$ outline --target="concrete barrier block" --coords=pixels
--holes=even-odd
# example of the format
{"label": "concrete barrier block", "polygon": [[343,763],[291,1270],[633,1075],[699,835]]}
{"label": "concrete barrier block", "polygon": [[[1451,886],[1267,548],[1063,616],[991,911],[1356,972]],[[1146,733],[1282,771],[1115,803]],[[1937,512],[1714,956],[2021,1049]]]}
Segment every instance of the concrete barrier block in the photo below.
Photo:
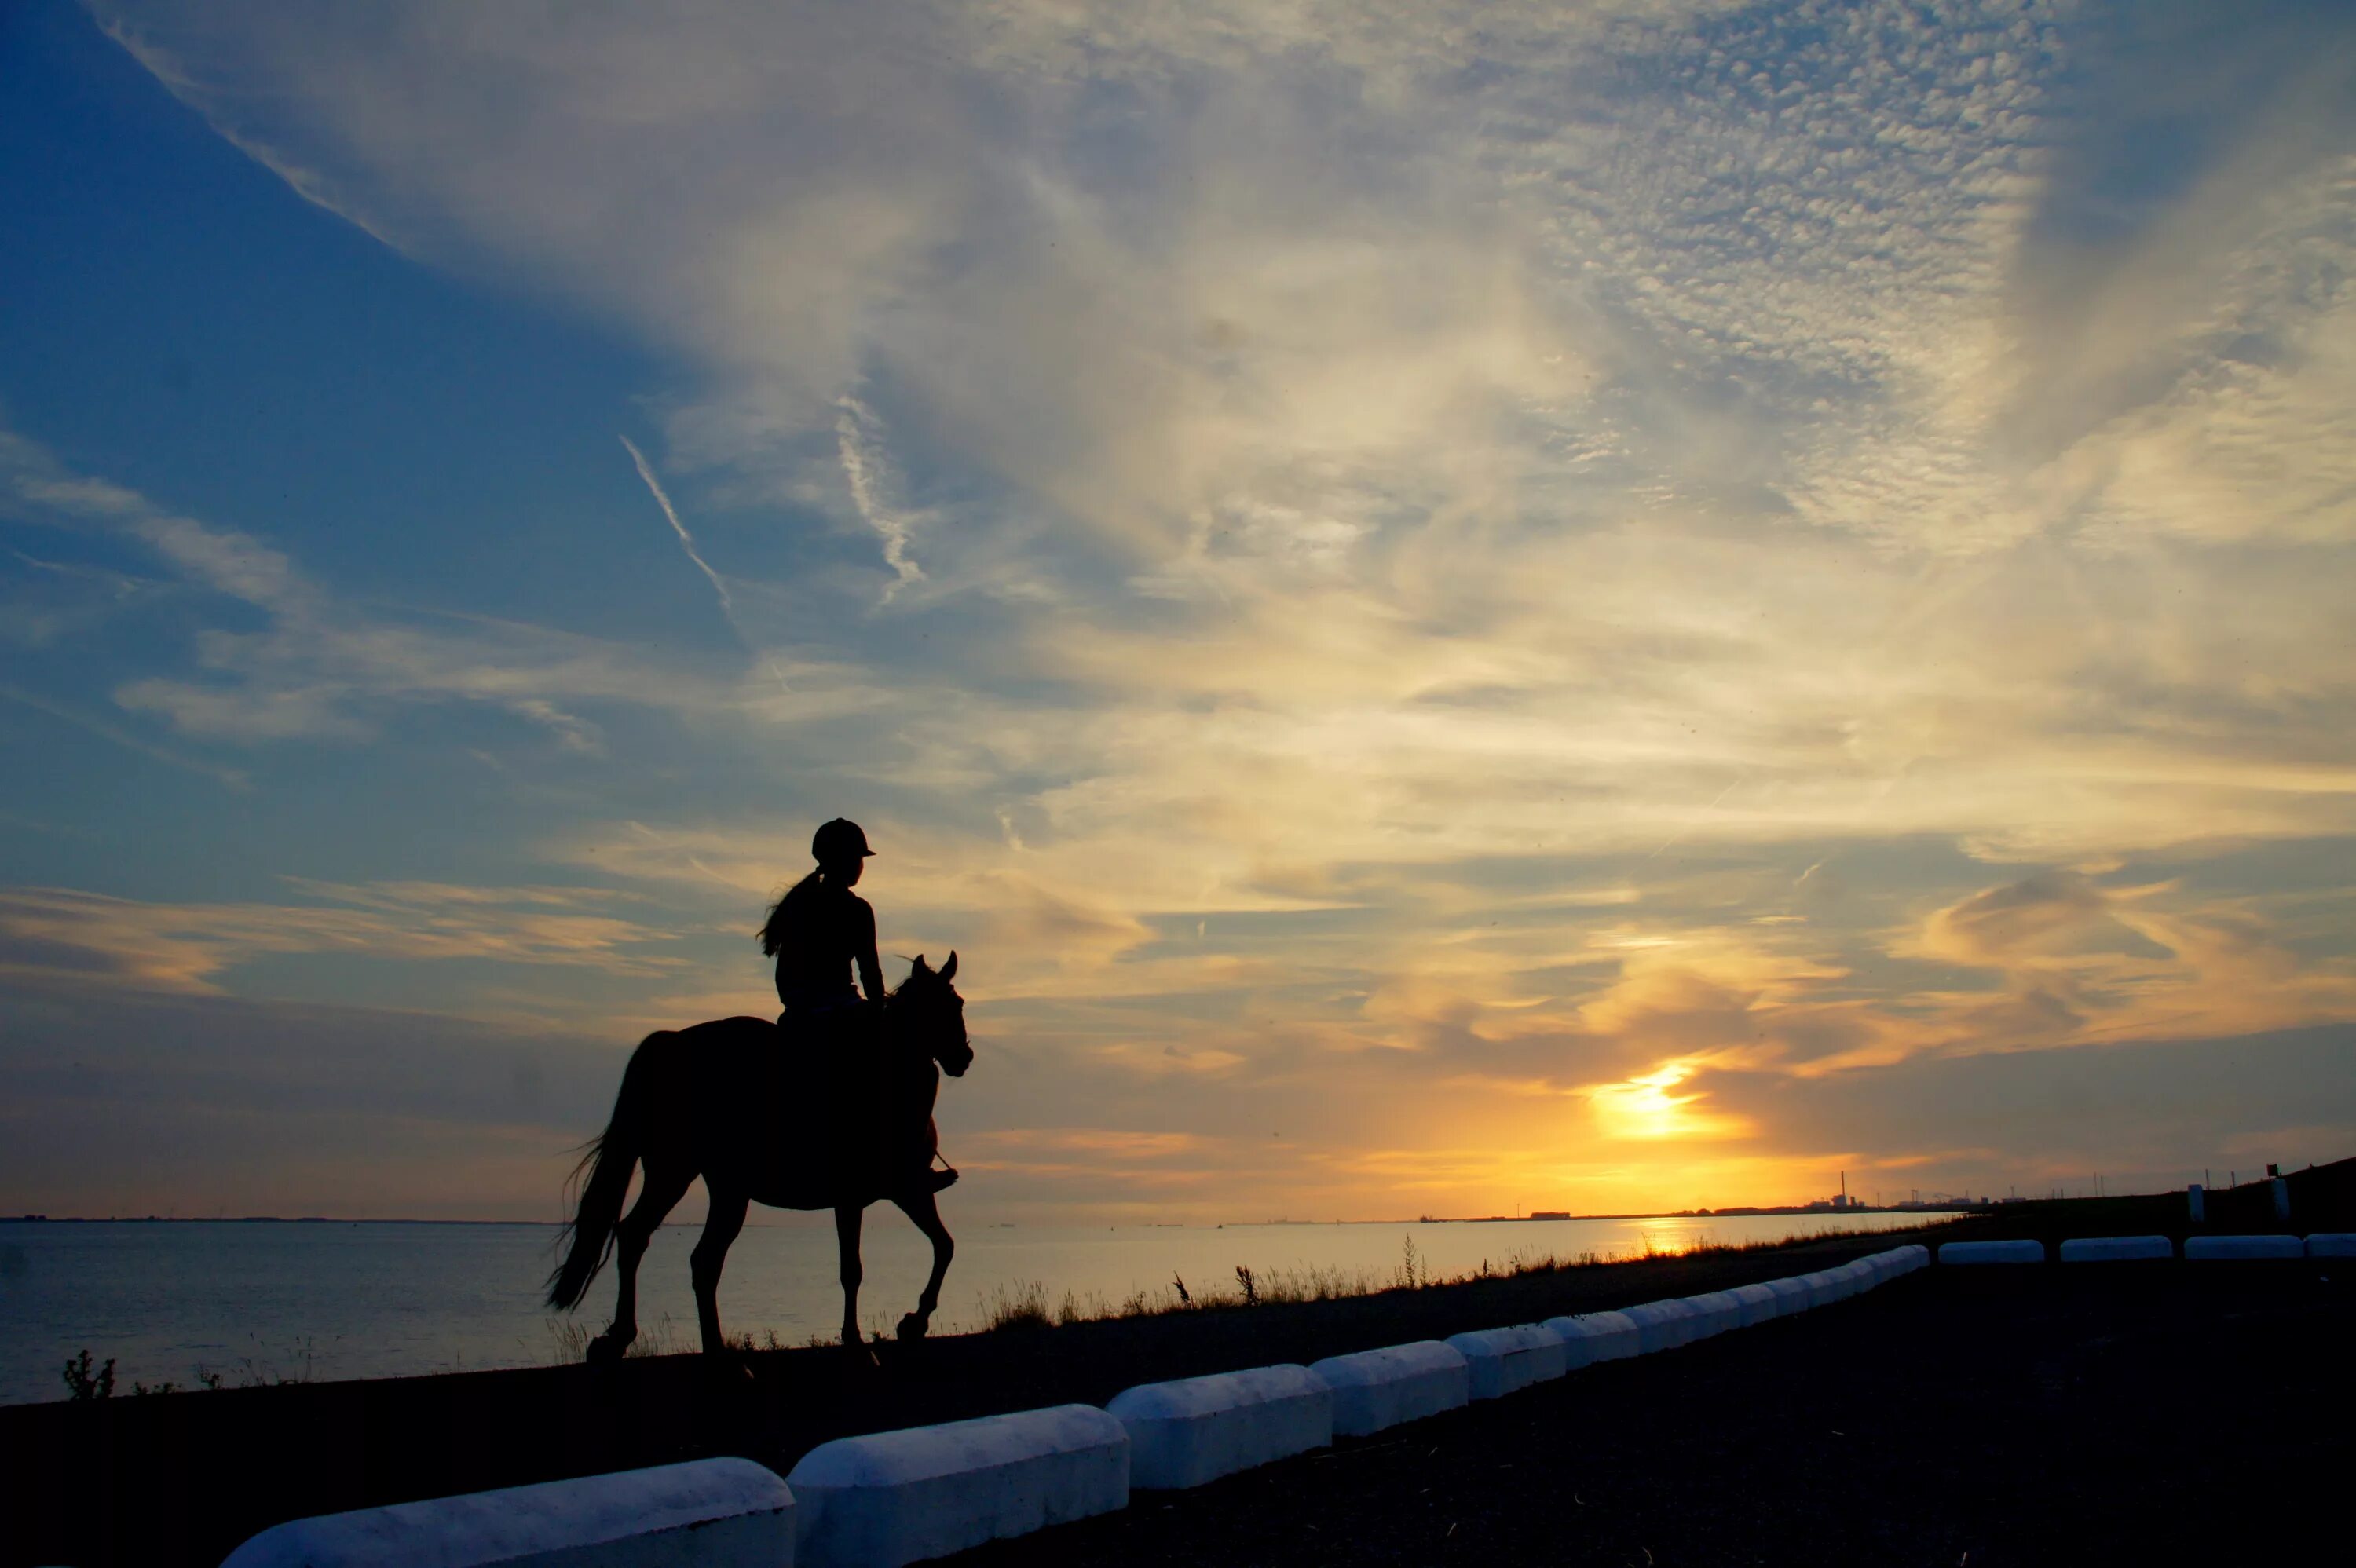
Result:
{"label": "concrete barrier block", "polygon": [[1776,1296],[1776,1316],[1791,1315],[1807,1310],[1813,1304],[1813,1293],[1805,1283],[1797,1277],[1787,1277],[1767,1282],[1765,1288]]}
{"label": "concrete barrier block", "polygon": [[1130,1438],[1119,1421],[1092,1406],[1068,1405],[833,1440],[806,1453],[788,1477],[800,1506],[800,1560],[809,1568],[889,1568],[1126,1507],[1130,1482]]}
{"label": "concrete barrier block", "polygon": [[2020,1240],[1951,1243],[1937,1247],[1936,1257],[1941,1265],[1965,1265],[2044,1263],[2047,1256],[2044,1244],[2037,1240]]}
{"label": "concrete barrier block", "polygon": [[2305,1248],[2306,1255],[2310,1258],[2356,1258],[2356,1233],[2315,1233],[2306,1238]]}
{"label": "concrete barrier block", "polygon": [[1811,1306],[1823,1307],[1845,1298],[1847,1293],[1844,1286],[1846,1282],[1836,1279],[1832,1271],[1820,1269],[1797,1277],[1809,1289]]}
{"label": "concrete barrier block", "polygon": [[1468,1332],[1451,1336],[1446,1342],[1466,1356],[1470,1398],[1476,1401],[1499,1397],[1532,1384],[1563,1376],[1567,1366],[1564,1346],[1559,1337],[1541,1325],[1532,1324],[1496,1329]]}
{"label": "concrete barrier block", "polygon": [[2190,1236],[2184,1244],[2183,1257],[2194,1261],[2301,1259],[2308,1255],[2304,1242],[2300,1237],[2283,1235]]}
{"label": "concrete barrier block", "polygon": [[1451,1345],[1430,1340],[1325,1359],[1309,1367],[1333,1392],[1333,1432],[1337,1435],[1362,1435],[1466,1404],[1469,1398],[1469,1373],[1465,1356]]}
{"label": "concrete barrier block", "polygon": [[1741,1327],[1741,1305],[1727,1292],[1711,1292],[1681,1298],[1693,1313],[1693,1339],[1704,1339]]}
{"label": "concrete barrier block", "polygon": [[2117,1262],[2173,1258],[2173,1245],[2165,1235],[2067,1239],[2061,1243],[2060,1257],[2062,1263]]}
{"label": "concrete barrier block", "polygon": [[1777,1294],[1766,1284],[1752,1284],[1736,1287],[1728,1293],[1738,1304],[1740,1311],[1740,1326],[1747,1328],[1771,1319],[1779,1314],[1781,1308]]}
{"label": "concrete barrier block", "polygon": [[1169,1489],[1196,1487],[1216,1477],[1332,1444],[1333,1395],[1322,1378],[1301,1365],[1283,1364],[1135,1387],[1122,1392],[1105,1407],[1129,1431],[1130,1484],[1140,1488]]}
{"label": "concrete barrier block", "polygon": [[691,1563],[719,1568],[791,1568],[796,1552],[795,1499],[786,1481],[749,1459],[715,1458],[303,1519],[277,1525],[247,1540],[225,1559],[223,1568],[466,1568],[529,1563],[532,1568],[671,1568]]}
{"label": "concrete barrier block", "polygon": [[1548,1318],[1541,1326],[1556,1334],[1563,1343],[1566,1371],[1588,1365],[1633,1357],[1641,1352],[1638,1326],[1622,1312],[1613,1311]]}
{"label": "concrete barrier block", "polygon": [[1682,1300],[1665,1300],[1646,1303],[1624,1309],[1625,1315],[1638,1326],[1641,1353],[1650,1354],[1681,1346],[1690,1341],[1692,1309]]}

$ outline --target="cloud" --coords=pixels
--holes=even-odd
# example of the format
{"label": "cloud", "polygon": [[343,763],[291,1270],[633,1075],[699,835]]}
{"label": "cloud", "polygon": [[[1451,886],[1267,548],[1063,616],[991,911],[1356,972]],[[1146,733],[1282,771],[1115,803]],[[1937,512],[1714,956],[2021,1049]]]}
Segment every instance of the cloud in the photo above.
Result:
{"label": "cloud", "polygon": [[[1918,5],[720,6],[541,21],[513,9],[137,3],[96,7],[158,79],[304,191],[435,267],[585,312],[663,352],[661,463],[631,453],[700,567],[672,496],[738,571],[704,571],[776,689],[620,645],[509,624],[358,609],[305,573],[296,542],[204,524],[16,442],[5,452],[14,510],[134,540],[185,589],[260,612],[204,631],[193,664],[122,679],[121,706],[222,744],[380,738],[395,713],[489,706],[623,769],[633,720],[675,721],[686,765],[553,812],[530,854],[731,929],[803,863],[808,820],[851,811],[884,848],[871,880],[894,951],[965,947],[977,1024],[1007,1055],[960,1092],[983,1127],[1158,1127],[1207,1140],[1177,1151],[1304,1194],[1496,1192],[1532,1169],[1593,1194],[1630,1190],[1642,1157],[1711,1180],[1772,1182],[1862,1137],[1810,1117],[1807,1098],[2006,1071],[1939,1062],[2261,1030],[2353,1016],[2344,874],[2298,904],[2269,848],[2317,857],[2356,837],[2356,624],[2347,614],[2356,443],[2346,22],[2254,5],[2216,37],[2179,8]],[[241,956],[305,939],[299,912],[144,914],[47,903],[20,917],[54,965],[126,965],[154,984],[230,986]],[[699,950],[621,1006],[631,1022],[759,998],[745,956]],[[640,947],[526,904],[485,929],[537,965]],[[357,941],[417,942],[460,914],[335,903]],[[1240,1096],[1324,1143],[1318,1157],[1268,1154],[1222,1119]],[[1962,1171],[2008,1145],[1958,1124],[1914,1135]]]}
{"label": "cloud", "polygon": [[34,442],[0,430],[0,500],[11,514],[39,525],[126,538],[147,549],[187,586],[262,613],[264,630],[204,628],[194,638],[194,661],[207,678],[166,674],[125,680],[112,695],[124,710],[160,715],[186,735],[237,742],[298,740],[354,741],[372,737],[387,713],[401,705],[472,702],[492,705],[551,731],[571,750],[594,750],[596,728],[565,705],[579,702],[619,703],[668,710],[727,709],[738,700],[729,683],[659,663],[642,651],[536,626],[470,617],[421,615],[406,620],[343,602],[304,574],[288,554],[251,535],[170,513],[136,491],[70,472]]}
{"label": "cloud", "polygon": [[217,995],[230,972],[263,958],[291,955],[354,955],[377,962],[454,960],[512,964],[593,966],[610,974],[656,975],[679,965],[660,951],[676,934],[605,913],[596,894],[549,889],[468,889],[393,882],[363,888],[297,882],[316,901],[302,904],[146,902],[58,889],[0,889],[0,971],[17,980],[92,982],[138,990]]}

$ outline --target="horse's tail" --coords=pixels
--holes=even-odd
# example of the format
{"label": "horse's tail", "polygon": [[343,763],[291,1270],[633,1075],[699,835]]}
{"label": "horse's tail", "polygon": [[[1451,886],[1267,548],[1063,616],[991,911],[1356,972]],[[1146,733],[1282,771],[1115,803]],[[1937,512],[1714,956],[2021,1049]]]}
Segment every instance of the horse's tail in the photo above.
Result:
{"label": "horse's tail", "polygon": [[659,1031],[643,1040],[627,1063],[612,1117],[603,1134],[590,1141],[567,1182],[568,1190],[579,1193],[573,1214],[559,1235],[557,1245],[570,1244],[563,1260],[548,1279],[549,1306],[565,1311],[576,1307],[612,1253],[615,1233],[634,1170],[644,1150],[651,1060],[657,1041],[669,1040],[671,1031]]}

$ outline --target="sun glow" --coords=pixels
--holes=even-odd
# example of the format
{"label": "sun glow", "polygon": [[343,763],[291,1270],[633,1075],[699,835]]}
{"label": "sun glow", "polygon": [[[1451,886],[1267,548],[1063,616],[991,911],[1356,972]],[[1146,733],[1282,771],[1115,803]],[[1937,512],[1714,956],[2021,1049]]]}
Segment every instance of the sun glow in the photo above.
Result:
{"label": "sun glow", "polygon": [[1600,1130],[1608,1136],[1645,1140],[1720,1138],[1743,1136],[1751,1129],[1748,1117],[1708,1113],[1695,1108],[1703,1096],[1698,1093],[1676,1094],[1670,1092],[1695,1072],[1693,1063],[1674,1061],[1649,1073],[1592,1090],[1590,1096]]}

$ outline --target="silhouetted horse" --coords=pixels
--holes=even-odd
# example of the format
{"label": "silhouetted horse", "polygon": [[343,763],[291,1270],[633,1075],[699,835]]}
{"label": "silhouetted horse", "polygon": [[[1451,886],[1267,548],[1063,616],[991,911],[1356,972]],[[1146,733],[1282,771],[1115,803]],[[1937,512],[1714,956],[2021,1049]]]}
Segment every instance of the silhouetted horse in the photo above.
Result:
{"label": "silhouetted horse", "polygon": [[[651,1234],[700,1174],[706,1183],[710,1214],[690,1263],[703,1349],[715,1355],[724,1349],[715,1297],[726,1253],[744,1223],[748,1202],[835,1212],[844,1299],[842,1335],[846,1347],[861,1344],[855,1307],[862,1274],[859,1242],[863,1208],[881,1198],[894,1201],[934,1244],[933,1266],[916,1309],[899,1321],[901,1339],[925,1334],[955,1247],[929,1189],[919,1189],[910,1130],[931,1115],[942,1071],[961,1077],[973,1059],[953,980],[958,962],[954,953],[937,973],[919,955],[909,978],[873,1012],[872,1038],[834,1049],[792,1040],[768,1020],[742,1016],[652,1034],[631,1054],[611,1121],[574,1173],[586,1173],[565,1259],[551,1276],[547,1299],[560,1310],[577,1307],[609,1253],[618,1252],[618,1295],[615,1323],[588,1347],[592,1363],[618,1358],[636,1338],[636,1274]],[[625,1218],[621,1211],[635,1165],[646,1170],[639,1198]]]}

